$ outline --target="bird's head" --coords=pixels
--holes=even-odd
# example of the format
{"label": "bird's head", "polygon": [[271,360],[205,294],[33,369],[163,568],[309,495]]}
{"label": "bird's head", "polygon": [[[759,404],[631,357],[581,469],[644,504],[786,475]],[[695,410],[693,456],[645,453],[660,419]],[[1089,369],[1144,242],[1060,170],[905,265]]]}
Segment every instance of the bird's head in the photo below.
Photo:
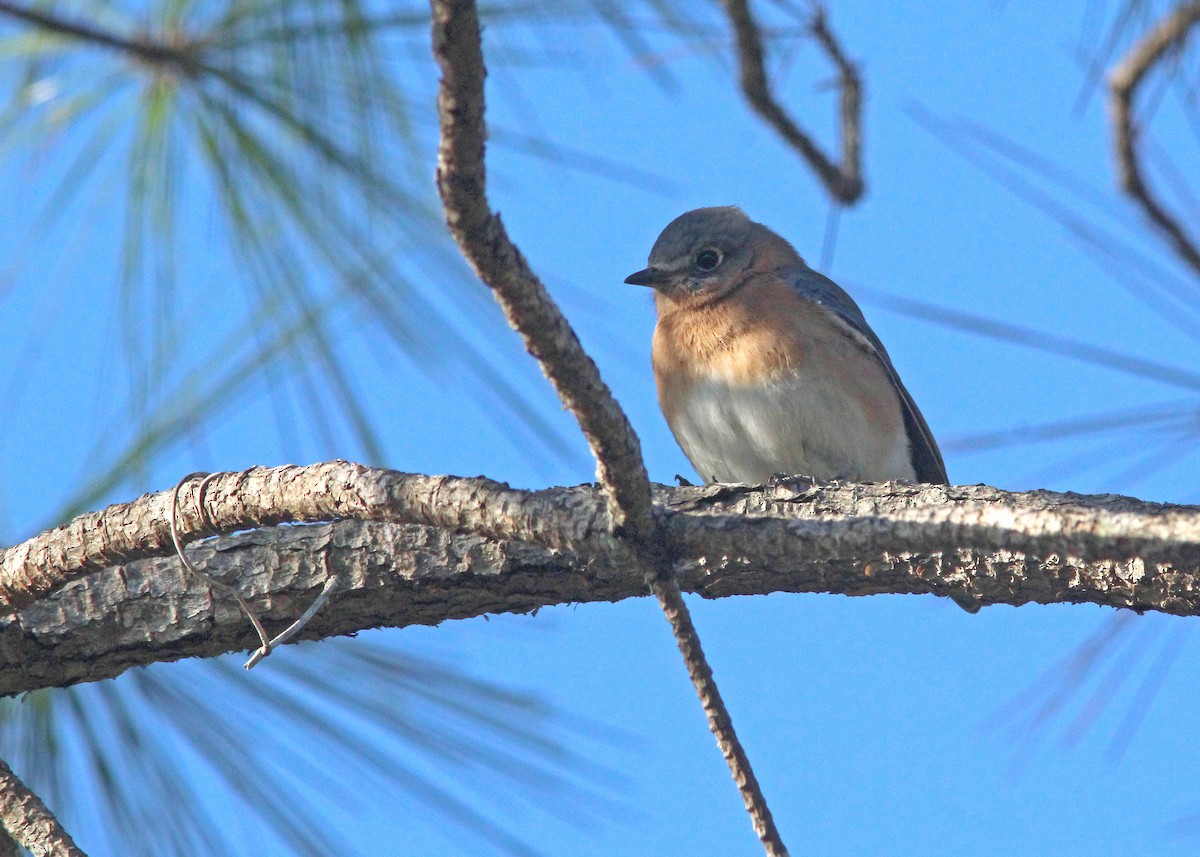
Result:
{"label": "bird's head", "polygon": [[669,302],[706,303],[726,295],[745,282],[745,275],[753,269],[757,249],[768,239],[783,241],[766,227],[751,220],[736,206],[697,208],[679,216],[664,229],[651,249],[646,268],[627,277],[625,283],[650,287]]}

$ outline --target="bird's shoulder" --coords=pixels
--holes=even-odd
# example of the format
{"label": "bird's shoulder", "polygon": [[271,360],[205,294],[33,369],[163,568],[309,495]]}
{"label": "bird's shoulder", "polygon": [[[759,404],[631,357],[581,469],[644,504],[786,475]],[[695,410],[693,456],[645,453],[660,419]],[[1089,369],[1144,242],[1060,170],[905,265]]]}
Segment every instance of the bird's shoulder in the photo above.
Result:
{"label": "bird's shoulder", "polygon": [[835,282],[802,262],[780,270],[778,276],[780,286],[789,290],[803,301],[824,310],[841,326],[861,340],[861,344],[876,352],[884,362],[890,366],[891,362],[882,343],[868,323],[860,308],[850,295]]}

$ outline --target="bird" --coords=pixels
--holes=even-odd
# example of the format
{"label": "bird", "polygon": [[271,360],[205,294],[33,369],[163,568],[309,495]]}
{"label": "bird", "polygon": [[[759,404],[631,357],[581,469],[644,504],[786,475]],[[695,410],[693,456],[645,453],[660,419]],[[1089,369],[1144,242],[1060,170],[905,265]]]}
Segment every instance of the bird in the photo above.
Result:
{"label": "bird", "polygon": [[704,482],[765,483],[781,475],[802,475],[818,481],[949,483],[943,459],[928,424],[905,387],[883,345],[852,298],[833,281],[809,267],[788,241],[735,206],[697,208],[678,216],[660,233],[649,254],[647,267],[627,277],[625,283],[652,288],[658,318],[653,336],[652,361],[660,407],[677,442]]}

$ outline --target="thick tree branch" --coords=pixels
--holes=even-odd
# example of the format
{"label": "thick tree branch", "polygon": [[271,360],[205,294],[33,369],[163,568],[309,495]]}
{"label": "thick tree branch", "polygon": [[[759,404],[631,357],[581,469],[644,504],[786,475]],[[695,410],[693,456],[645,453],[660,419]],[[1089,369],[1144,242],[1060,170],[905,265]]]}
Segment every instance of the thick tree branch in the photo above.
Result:
{"label": "thick tree branch", "polygon": [[1115,152],[1119,170],[1121,187],[1142,209],[1151,222],[1161,231],[1179,257],[1200,277],[1200,244],[1149,188],[1142,170],[1140,150],[1141,132],[1134,114],[1134,101],[1138,89],[1149,73],[1175,48],[1181,49],[1192,30],[1200,21],[1200,0],[1182,3],[1166,16],[1140,41],[1110,73],[1109,82]]}
{"label": "thick tree branch", "polygon": [[[201,498],[199,479],[180,490],[179,531],[185,542],[197,537],[280,523],[328,521],[339,516],[422,524],[453,530],[463,530],[502,540],[515,539],[571,549],[596,541],[610,540],[604,522],[594,520],[595,508],[577,516],[568,508],[552,508],[538,500],[538,492],[515,491],[491,480],[425,476],[368,468],[342,460],[305,467],[287,466],[218,474],[210,479]],[[18,608],[86,573],[133,558],[170,553],[171,492],[166,491],[83,515],[0,553],[0,612]],[[596,504],[597,497],[579,498]]]}
{"label": "thick tree branch", "polygon": [[[211,539],[189,548],[189,557],[209,575],[240,588],[272,635],[292,622],[333,574],[339,580],[336,594],[300,633],[296,639],[316,639],[378,627],[431,626],[450,619],[504,612],[527,612],[561,600],[584,601],[628,595],[598,579],[604,568],[522,543],[503,543],[421,526],[344,520],[327,524],[271,528]],[[255,647],[257,637],[234,600],[185,572],[175,556],[136,560],[89,576],[0,621],[0,695],[115,676],[132,666],[189,657],[208,657]],[[637,595],[645,595],[644,585],[634,574]]]}
{"label": "thick tree branch", "polygon": [[[1043,493],[1011,494],[983,486],[839,485],[811,487],[802,481],[763,487],[658,488],[656,500],[677,556],[674,571],[682,589],[710,598],[777,592],[819,592],[852,595],[887,593],[942,593],[967,588],[985,604],[1082,602],[1183,615],[1200,615],[1200,508],[1144,503],[1130,498]],[[241,588],[272,632],[291,622],[333,573],[340,580],[337,594],[300,636],[313,639],[380,626],[399,627],[502,612],[526,612],[554,604],[615,600],[646,595],[642,572],[603,540],[583,539],[581,553],[501,541],[429,527],[343,520],[333,524],[265,529],[193,545],[188,552],[204,571]],[[111,677],[136,664],[209,656],[254,647],[256,637],[234,602],[186,574],[164,542],[154,558],[130,562],[93,574],[0,621],[0,694]],[[587,487],[515,493],[511,500],[520,515],[542,512],[576,518],[574,532],[606,524],[601,490]]]}
{"label": "thick tree branch", "polygon": [[21,845],[36,857],[86,857],[43,802],[20,780],[4,761],[0,759],[0,828],[0,837],[4,835],[5,830]]}
{"label": "thick tree branch", "polygon": [[838,70],[840,93],[841,164],[835,163],[805,131],[789,116],[773,95],[766,70],[762,36],[749,7],[749,0],[722,0],[735,34],[741,88],[751,107],[809,164],[832,197],[842,205],[852,205],[862,197],[865,187],[861,170],[862,115],[862,81],[857,69],[848,58],[828,26],[826,12],[820,4],[815,4],[811,25],[814,37]]}

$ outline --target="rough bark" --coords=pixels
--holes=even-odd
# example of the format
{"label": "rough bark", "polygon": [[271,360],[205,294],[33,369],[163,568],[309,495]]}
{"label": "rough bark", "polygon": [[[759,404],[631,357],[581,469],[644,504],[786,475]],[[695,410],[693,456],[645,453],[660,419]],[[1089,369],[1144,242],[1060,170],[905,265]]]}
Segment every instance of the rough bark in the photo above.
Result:
{"label": "rough bark", "polygon": [[[185,541],[204,535],[282,523],[323,521],[339,517],[356,517],[433,525],[505,539],[527,539],[555,547],[568,547],[595,539],[609,543],[603,523],[594,521],[592,514],[566,515],[537,500],[538,492],[512,492],[506,485],[482,478],[468,480],[373,469],[341,460],[304,467],[253,468],[237,473],[220,473],[205,481],[202,497],[200,479],[188,483],[180,492],[178,528]],[[20,607],[86,573],[129,559],[160,554],[173,548],[170,531],[172,492],[162,492],[79,516],[64,525],[0,552],[0,611]],[[578,501],[594,503],[594,498],[582,497]]]}
{"label": "rough bark", "polygon": [[[1200,508],[1148,503],[1118,496],[1004,492],[984,486],[842,485],[811,486],[802,480],[761,487],[657,488],[655,498],[682,589],[710,598],[778,592],[823,592],[848,595],[969,591],[984,604],[1079,602],[1200,616]],[[628,564],[624,553],[593,533],[606,524],[605,500],[597,487],[585,486],[533,492],[502,489],[513,519],[541,517],[541,531],[555,548],[416,525],[344,520],[322,525],[269,527],[231,537],[211,538],[188,550],[203,570],[240,587],[273,631],[305,609],[330,572],[339,576],[338,592],[298,638],[311,639],[376,627],[428,624],[498,612],[527,612],[559,603],[611,601],[648,594],[641,569]],[[164,543],[143,552],[162,556],[123,563],[85,577],[0,621],[0,694],[111,677],[132,666],[252,648],[255,634],[235,604],[184,573]],[[437,476],[448,496],[469,498],[497,483]],[[360,468],[360,478],[404,476]],[[163,495],[152,495],[135,502],[154,507]]]}

